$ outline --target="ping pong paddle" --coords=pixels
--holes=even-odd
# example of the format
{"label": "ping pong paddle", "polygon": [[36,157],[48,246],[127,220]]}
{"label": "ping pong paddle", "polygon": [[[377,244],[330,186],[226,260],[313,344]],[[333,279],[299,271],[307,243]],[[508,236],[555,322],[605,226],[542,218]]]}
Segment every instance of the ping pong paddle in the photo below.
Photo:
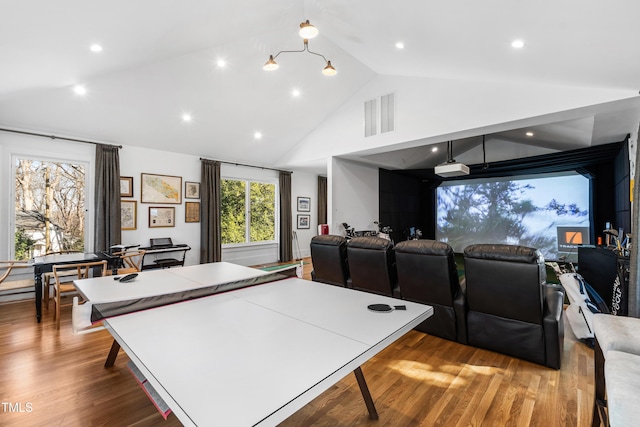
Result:
{"label": "ping pong paddle", "polygon": [[372,311],[379,312],[390,312],[396,310],[406,310],[406,306],[405,305],[393,306],[393,307],[387,304],[372,304],[367,307],[367,308]]}
{"label": "ping pong paddle", "polygon": [[129,274],[119,279],[120,282],[125,283],[132,281],[136,278],[138,274],[136,273],[131,273],[133,274]]}

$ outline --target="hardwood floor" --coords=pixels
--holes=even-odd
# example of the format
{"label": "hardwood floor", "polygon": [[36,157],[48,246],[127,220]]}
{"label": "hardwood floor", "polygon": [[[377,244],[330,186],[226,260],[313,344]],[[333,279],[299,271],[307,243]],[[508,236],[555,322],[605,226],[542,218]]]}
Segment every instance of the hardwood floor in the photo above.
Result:
{"label": "hardwood floor", "polygon": [[[593,350],[574,340],[571,331],[566,331],[562,368],[558,371],[495,353],[462,345],[415,331],[411,332],[362,366],[380,417],[379,421],[370,421],[354,376],[349,375],[284,422],[282,426],[503,426],[589,426],[593,393]],[[48,425],[71,426],[175,426],[180,424],[173,414],[165,422],[125,367],[128,359],[122,351],[114,367],[106,370],[103,364],[112,341],[107,331],[78,336],[71,335],[70,307],[63,308],[61,329],[56,331],[51,309],[44,312],[42,323],[37,325],[32,301],[0,305],[0,426],[39,426]],[[306,260],[305,278],[310,279],[310,260]]]}

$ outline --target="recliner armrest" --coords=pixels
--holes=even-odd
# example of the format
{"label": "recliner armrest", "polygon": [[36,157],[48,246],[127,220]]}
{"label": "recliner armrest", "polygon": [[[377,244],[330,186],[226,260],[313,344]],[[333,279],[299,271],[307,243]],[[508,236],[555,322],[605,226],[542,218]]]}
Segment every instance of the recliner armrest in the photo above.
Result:
{"label": "recliner armrest", "polygon": [[455,296],[453,302],[453,306],[456,319],[456,327],[457,341],[463,344],[468,344],[466,313],[467,315],[466,298],[464,293],[461,288]]}
{"label": "recliner armrest", "polygon": [[543,325],[545,337],[545,345],[546,365],[555,369],[560,369],[563,349],[564,328],[563,325],[563,315],[564,289],[559,285],[549,284],[545,284],[544,295],[545,297],[543,310]]}
{"label": "recliner armrest", "polygon": [[553,318],[558,322],[560,321],[563,313],[564,305],[563,307],[564,299],[564,290],[561,285],[551,284],[544,284],[545,300],[545,318],[547,315],[547,311],[549,315],[553,315]]}

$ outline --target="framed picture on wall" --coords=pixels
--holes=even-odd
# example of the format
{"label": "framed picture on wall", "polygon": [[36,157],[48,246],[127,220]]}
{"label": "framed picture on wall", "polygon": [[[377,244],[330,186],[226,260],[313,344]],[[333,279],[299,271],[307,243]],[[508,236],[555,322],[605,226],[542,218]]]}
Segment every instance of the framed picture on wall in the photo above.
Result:
{"label": "framed picture on wall", "polygon": [[141,176],[141,203],[147,203],[182,204],[182,177],[142,173]]}
{"label": "framed picture on wall", "polygon": [[133,177],[127,177],[121,176],[120,179],[120,189],[121,197],[133,197]]}
{"label": "framed picture on wall", "polygon": [[185,199],[199,199],[200,197],[200,183],[196,182],[185,182]]}
{"label": "framed picture on wall", "polygon": [[149,228],[171,227],[175,227],[175,207],[170,207],[151,206],[149,209]]}
{"label": "framed picture on wall", "polygon": [[297,211],[300,212],[310,212],[310,197],[297,197]]}
{"label": "framed picture on wall", "polygon": [[135,230],[137,227],[137,201],[131,200],[121,200],[121,230]]}
{"label": "framed picture on wall", "polygon": [[185,202],[185,223],[195,223],[200,222],[200,202]]}
{"label": "framed picture on wall", "polygon": [[309,229],[310,227],[310,215],[306,215],[302,214],[303,215],[297,215],[297,228],[300,229]]}

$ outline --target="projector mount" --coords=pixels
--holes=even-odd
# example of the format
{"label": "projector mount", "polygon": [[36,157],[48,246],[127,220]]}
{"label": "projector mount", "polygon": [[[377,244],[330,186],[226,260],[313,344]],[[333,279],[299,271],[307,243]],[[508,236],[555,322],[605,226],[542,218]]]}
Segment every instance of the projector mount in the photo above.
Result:
{"label": "projector mount", "polygon": [[469,168],[465,165],[461,163],[456,162],[453,158],[452,145],[452,141],[447,141],[447,160],[446,162],[435,167],[434,170],[435,174],[444,177],[452,177],[464,175],[469,175]]}

